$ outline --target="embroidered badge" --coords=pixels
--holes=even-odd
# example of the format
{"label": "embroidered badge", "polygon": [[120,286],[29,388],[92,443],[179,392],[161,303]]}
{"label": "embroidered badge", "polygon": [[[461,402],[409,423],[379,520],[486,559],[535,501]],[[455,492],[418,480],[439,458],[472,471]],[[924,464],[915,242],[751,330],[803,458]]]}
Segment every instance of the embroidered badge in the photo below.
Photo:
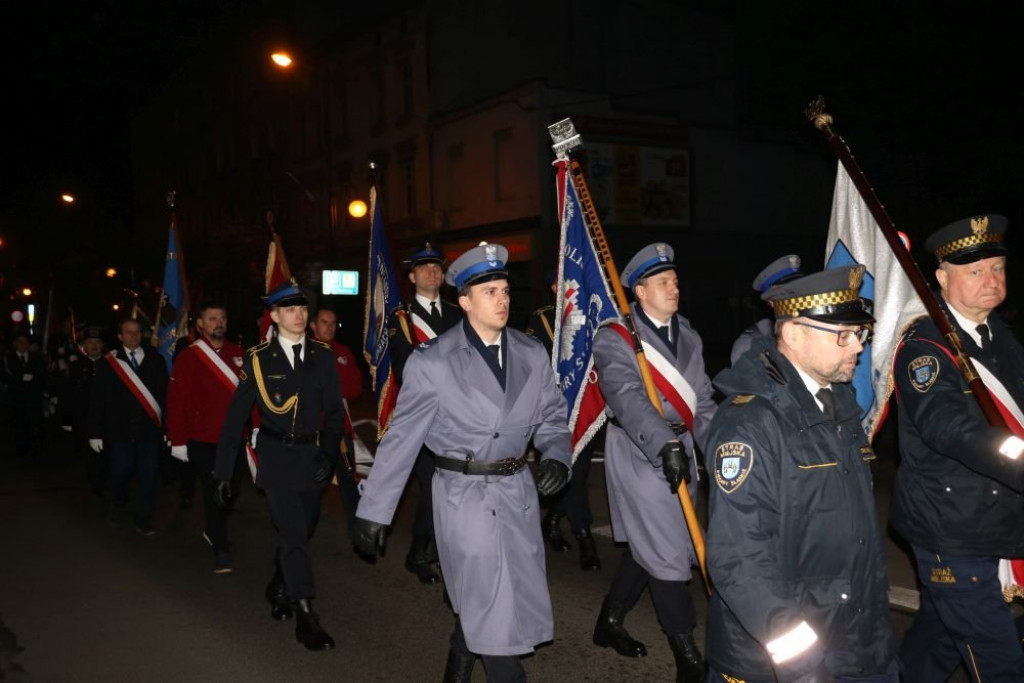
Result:
{"label": "embroidered badge", "polygon": [[276,391],[273,395],[273,400],[276,404],[280,405],[282,402],[282,397],[280,393]]}
{"label": "embroidered badge", "polygon": [[717,448],[715,458],[715,476],[718,487],[727,494],[731,494],[741,486],[749,474],[753,464],[754,454],[750,445],[740,442],[727,442],[722,444]]}
{"label": "embroidered badge", "polygon": [[938,378],[939,372],[939,366],[938,359],[933,356],[921,356],[911,361],[908,366],[908,373],[911,384],[915,390],[924,393],[928,391]]}
{"label": "embroidered badge", "polygon": [[947,584],[953,584],[957,583],[956,578],[949,567],[932,567],[930,574],[930,580],[932,583]]}
{"label": "embroidered badge", "polygon": [[863,460],[868,461],[876,459],[876,456],[873,450],[870,446],[861,446],[860,449],[860,454]]}
{"label": "embroidered badge", "polygon": [[752,394],[737,394],[730,403],[733,405],[745,405],[753,400],[755,396]]}

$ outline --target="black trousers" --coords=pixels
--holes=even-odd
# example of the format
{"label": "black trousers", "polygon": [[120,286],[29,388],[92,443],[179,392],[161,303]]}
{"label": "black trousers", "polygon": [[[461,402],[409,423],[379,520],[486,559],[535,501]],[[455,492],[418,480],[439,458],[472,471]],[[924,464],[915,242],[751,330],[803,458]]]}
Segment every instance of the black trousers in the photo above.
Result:
{"label": "black trousers", "polygon": [[693,601],[684,581],[668,581],[654,578],[633,558],[631,551],[627,548],[611,585],[607,598],[609,602],[622,605],[629,609],[633,607],[645,588],[649,588],[659,622],[666,635],[680,635],[692,632],[696,624],[696,617]]}
{"label": "black trousers", "polygon": [[962,661],[973,681],[997,682],[1024,681],[1024,656],[1010,609],[1003,599],[998,574],[998,557],[954,557],[932,553],[918,546],[912,546],[916,559],[921,590],[921,605],[910,629],[905,635],[899,652],[905,682],[946,680]]}
{"label": "black trousers", "polygon": [[277,568],[282,574],[289,598],[295,600],[314,597],[315,591],[309,541],[314,534],[320,516],[322,493],[322,487],[299,490],[264,486],[265,496],[274,523],[278,531],[278,547],[276,555]]}
{"label": "black trousers", "polygon": [[30,399],[22,401],[9,398],[11,402],[9,406],[9,422],[15,438],[16,452],[19,457],[37,456],[41,450],[43,431],[42,399]]}
{"label": "black trousers", "polygon": [[230,551],[227,533],[227,512],[219,508],[214,501],[215,482],[212,473],[218,444],[194,441],[187,443],[189,463],[198,477],[201,486],[204,506],[205,532],[210,541],[214,553],[218,554]]}
{"label": "black trousers", "polygon": [[579,455],[572,468],[572,474],[569,484],[565,489],[554,496],[549,510],[552,514],[568,517],[574,534],[589,529],[593,522],[593,514],[589,503],[588,480],[595,444],[593,439]]}
{"label": "black trousers", "polygon": [[360,494],[358,488],[358,483],[355,477],[355,451],[352,438],[348,436],[343,436],[344,442],[347,448],[347,456],[339,459],[336,473],[340,498],[347,517],[349,529],[351,528],[360,500]]}
{"label": "black trousers", "polygon": [[488,683],[524,683],[527,679],[519,655],[498,656],[494,655],[477,655],[469,650],[467,646],[459,617],[456,615],[454,628],[450,640],[450,646],[453,651],[462,656],[480,656],[484,666]]}
{"label": "black trousers", "polygon": [[98,496],[103,496],[106,481],[109,459],[106,449],[96,453],[90,448],[86,439],[74,436],[74,451],[76,456],[82,459],[85,469],[88,482],[93,493]]}
{"label": "black trousers", "polygon": [[433,520],[432,495],[432,479],[435,469],[432,451],[422,446],[414,467],[414,475],[419,485],[420,490],[413,529],[411,551],[424,548],[435,539]]}

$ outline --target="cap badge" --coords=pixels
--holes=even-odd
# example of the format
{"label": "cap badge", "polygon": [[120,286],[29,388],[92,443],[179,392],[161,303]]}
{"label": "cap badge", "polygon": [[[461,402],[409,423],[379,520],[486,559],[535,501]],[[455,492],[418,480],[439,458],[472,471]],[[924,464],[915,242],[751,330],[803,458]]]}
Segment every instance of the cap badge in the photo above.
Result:
{"label": "cap badge", "polygon": [[794,255],[792,255],[788,258],[788,262],[791,268],[799,269],[800,265],[800,258]]}
{"label": "cap badge", "polygon": [[485,253],[485,257],[488,262],[495,262],[497,259],[497,249],[495,245],[487,244],[484,248]]}
{"label": "cap badge", "polygon": [[980,216],[982,217],[970,218],[970,224],[973,235],[977,235],[988,231],[989,218],[986,216]]}
{"label": "cap badge", "polygon": [[666,245],[662,243],[657,243],[655,246],[656,251],[658,256],[662,258],[666,257]]}

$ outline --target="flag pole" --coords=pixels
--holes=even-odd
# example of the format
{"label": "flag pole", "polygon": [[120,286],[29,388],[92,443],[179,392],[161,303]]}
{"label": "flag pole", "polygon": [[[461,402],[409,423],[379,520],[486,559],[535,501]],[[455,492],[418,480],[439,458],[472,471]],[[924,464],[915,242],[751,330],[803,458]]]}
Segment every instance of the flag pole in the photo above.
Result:
{"label": "flag pole", "polygon": [[[629,332],[644,388],[651,403],[663,418],[664,413],[634,321],[629,312],[630,308],[609,246],[592,200],[581,165],[570,153],[583,144],[570,119],[563,119],[548,128],[554,144],[553,149],[557,159],[568,161],[570,175],[587,225],[599,256],[608,276],[625,327]],[[686,485],[679,485],[677,492],[689,533],[705,583],[706,590],[711,593],[711,584],[706,565],[706,551],[703,533],[691,498]]]}
{"label": "flag pole", "polygon": [[824,100],[820,95],[805,108],[805,115],[825,137],[860,193],[890,248],[939,331],[946,340],[952,350],[959,369],[989,423],[994,427],[1006,428],[1006,424],[964,348],[959,335],[933,293],[920,269],[902,242],[894,225],[859,166],[846,142],[832,129],[833,118],[826,110]]}

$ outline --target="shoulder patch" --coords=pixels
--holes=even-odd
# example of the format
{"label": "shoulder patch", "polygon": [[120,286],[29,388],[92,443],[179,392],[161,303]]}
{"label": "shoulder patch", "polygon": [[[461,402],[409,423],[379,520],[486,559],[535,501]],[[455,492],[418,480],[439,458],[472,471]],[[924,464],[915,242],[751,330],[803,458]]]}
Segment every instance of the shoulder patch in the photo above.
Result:
{"label": "shoulder patch", "polygon": [[716,482],[720,489],[727,494],[731,494],[743,484],[751,471],[754,461],[754,451],[750,445],[742,442],[727,442],[719,445],[715,453],[715,476]]}
{"label": "shoulder patch", "polygon": [[937,379],[939,375],[939,364],[938,359],[934,356],[920,356],[910,361],[907,367],[908,376],[912,387],[919,392],[926,393],[930,389]]}
{"label": "shoulder patch", "polygon": [[737,394],[731,402],[731,405],[741,406],[750,403],[756,396],[752,394]]}

